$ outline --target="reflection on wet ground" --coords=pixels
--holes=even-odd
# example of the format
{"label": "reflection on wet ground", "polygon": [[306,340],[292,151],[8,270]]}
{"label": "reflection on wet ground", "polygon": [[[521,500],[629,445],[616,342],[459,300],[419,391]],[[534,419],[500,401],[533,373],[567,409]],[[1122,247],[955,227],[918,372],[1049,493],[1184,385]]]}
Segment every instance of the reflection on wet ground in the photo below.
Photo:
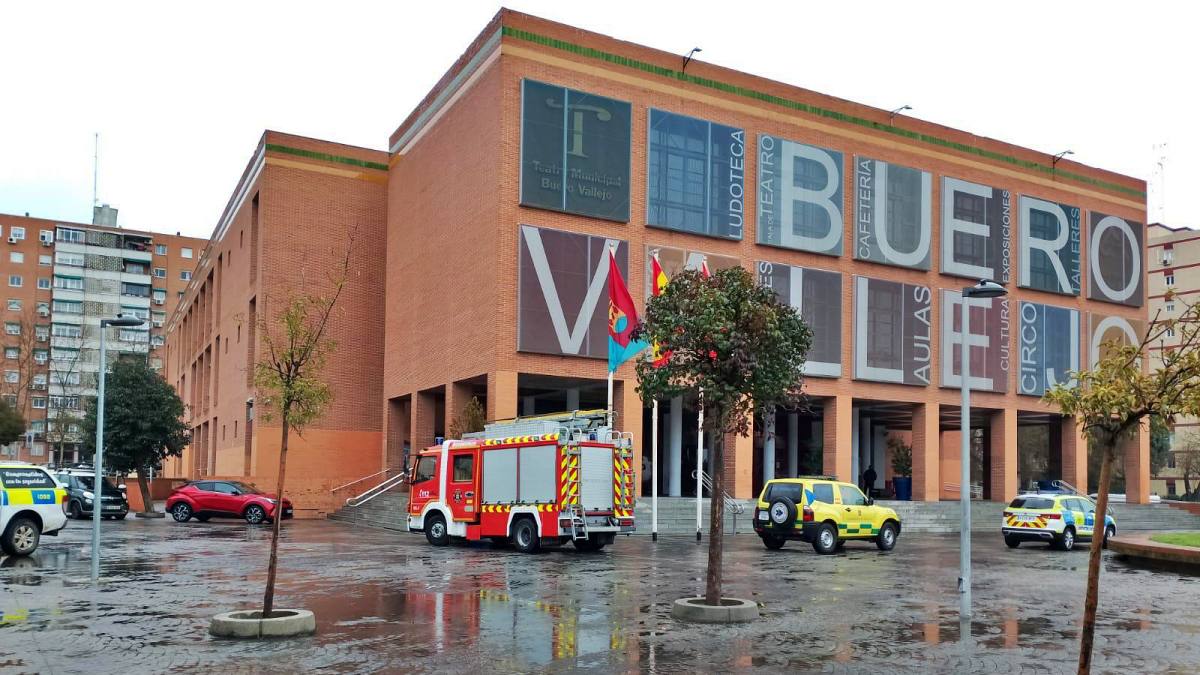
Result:
{"label": "reflection on wet ground", "polygon": [[[799,544],[768,552],[751,535],[732,538],[726,553],[727,594],[757,599],[763,606],[763,619],[750,625],[713,627],[676,623],[668,614],[672,599],[701,591],[705,548],[687,539],[624,538],[601,554],[579,554],[570,549],[531,557],[491,546],[428,547],[423,538],[329,522],[295,521],[285,525],[278,604],[313,609],[319,622],[313,637],[251,642],[212,639],[206,633],[208,617],[222,610],[254,606],[261,596],[269,529],[236,523],[187,523],[132,520],[105,526],[103,583],[96,589],[89,582],[89,531],[75,524],[28,559],[0,559],[0,672],[264,671],[521,673],[534,671],[661,672],[795,671],[872,672],[1063,672],[1073,670],[1087,550],[1064,553],[1031,546],[1010,552],[996,536],[976,537],[976,614],[969,626],[960,625],[954,588],[957,571],[956,536],[907,535],[890,555],[865,544],[850,544],[843,555],[824,557]],[[1140,569],[1106,557],[1097,646],[1097,668],[1105,672],[1196,672],[1200,665],[1200,578]]]}

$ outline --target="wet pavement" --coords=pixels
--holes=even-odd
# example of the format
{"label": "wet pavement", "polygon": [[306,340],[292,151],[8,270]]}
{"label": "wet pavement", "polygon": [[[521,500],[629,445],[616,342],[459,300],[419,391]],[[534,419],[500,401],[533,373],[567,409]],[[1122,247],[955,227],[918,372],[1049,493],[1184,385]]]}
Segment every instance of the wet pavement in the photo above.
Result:
{"label": "wet pavement", "polygon": [[[74,521],[62,537],[45,539],[32,558],[0,560],[0,672],[431,672],[444,673],[603,672],[1073,672],[1087,558],[1086,548],[1065,554],[1035,544],[1008,551],[997,534],[975,537],[975,618],[967,632],[960,627],[954,590],[958,561],[955,535],[902,535],[895,551],[883,555],[870,544],[850,544],[840,556],[815,556],[810,546],[792,542],[780,552],[766,551],[754,536],[731,536],[726,553],[726,594],[759,600],[765,616],[757,622],[733,627],[678,624],[668,614],[672,600],[701,591],[705,549],[688,538],[626,538],[598,554],[579,554],[570,549],[529,556],[488,546],[428,547],[423,537],[323,521],[285,522],[276,606],[314,609],[319,631],[312,637],[247,642],[211,638],[206,632],[210,615],[260,603],[270,530],[234,521],[179,524],[166,520],[106,522],[102,582],[97,589],[89,583],[89,530]],[[1105,554],[1095,673],[1200,673],[1200,577],[1135,567]]]}

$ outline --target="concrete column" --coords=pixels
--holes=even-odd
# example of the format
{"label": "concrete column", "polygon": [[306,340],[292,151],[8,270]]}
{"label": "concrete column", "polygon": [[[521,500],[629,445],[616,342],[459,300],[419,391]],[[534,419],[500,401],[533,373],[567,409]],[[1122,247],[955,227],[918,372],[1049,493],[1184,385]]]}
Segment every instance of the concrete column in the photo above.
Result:
{"label": "concrete column", "polygon": [[914,406],[912,428],[913,501],[939,501],[941,493],[940,462],[939,407],[937,403],[921,403]]}
{"label": "concrete column", "polygon": [[726,444],[724,448],[724,462],[726,470],[726,491],[734,497],[740,499],[748,499],[754,497],[753,490],[753,418],[746,436],[732,435],[726,437]]}
{"label": "concrete column", "polygon": [[1073,417],[1063,417],[1060,423],[1061,435],[1061,479],[1071,484],[1081,491],[1087,492],[1088,480],[1087,470],[1088,450],[1087,438],[1082,425]]}
{"label": "concrete column", "polygon": [[872,431],[872,462],[874,466],[876,474],[876,482],[872,487],[880,490],[884,487],[885,473],[887,438],[886,426],[881,425],[874,425]]}
{"label": "concrete column", "polygon": [[823,407],[823,474],[835,476],[842,481],[853,480],[852,474],[850,441],[853,433],[853,398],[848,395],[839,395],[825,399]]}
{"label": "concrete column", "polygon": [[1009,502],[1018,493],[1017,452],[1017,410],[1006,408],[992,413],[990,421],[990,494],[993,501]]}
{"label": "concrete column", "polygon": [[787,475],[790,477],[796,477],[799,473],[799,434],[799,413],[789,413],[788,418],[788,438],[787,442],[788,460],[788,466]]}
{"label": "concrete column", "polygon": [[580,405],[580,392],[579,388],[568,388],[566,391],[566,405],[567,411],[574,411],[579,409]]}
{"label": "concrete column", "polygon": [[775,477],[776,433],[776,417],[774,411],[764,415],[763,455],[762,470],[762,481],[764,484]]}
{"label": "concrete column", "polygon": [[1147,426],[1138,430],[1137,434],[1122,443],[1122,453],[1124,457],[1124,470],[1126,482],[1126,497],[1127,503],[1137,503],[1142,504],[1149,503],[1150,469],[1150,433]]}
{"label": "concrete column", "polygon": [[517,373],[510,371],[498,371],[487,374],[487,418],[491,421],[515,418],[518,414],[518,394]]}
{"label": "concrete column", "polygon": [[669,458],[666,463],[668,474],[668,496],[678,497],[682,495],[682,483],[683,469],[682,464],[683,414],[683,397],[675,397],[669,403],[669,435],[667,441]]}
{"label": "concrete column", "polygon": [[839,476],[841,480],[855,484],[858,484],[858,477],[862,470],[860,464],[862,439],[861,428],[861,415],[859,410],[852,408],[852,421],[850,471],[849,475],[845,477]]}

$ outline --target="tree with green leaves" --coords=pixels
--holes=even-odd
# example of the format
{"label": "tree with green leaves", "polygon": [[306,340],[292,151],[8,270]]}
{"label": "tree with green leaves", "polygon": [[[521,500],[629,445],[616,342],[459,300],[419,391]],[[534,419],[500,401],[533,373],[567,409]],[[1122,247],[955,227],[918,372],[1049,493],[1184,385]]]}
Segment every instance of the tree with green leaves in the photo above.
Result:
{"label": "tree with green leaves", "polygon": [[640,393],[645,400],[668,399],[686,394],[697,396],[705,414],[705,430],[716,433],[709,460],[712,473],[712,491],[705,604],[720,605],[722,586],[724,456],[725,437],[732,434],[747,435],[754,412],[774,411],[777,406],[793,408],[802,404],[802,370],[811,341],[811,332],[795,309],[779,301],[772,289],[756,284],[752,275],[740,266],[706,277],[696,271],[685,271],[673,277],[661,295],[649,298],[645,321],[638,331],[638,339],[662,345],[670,353],[656,365],[649,359],[640,359],[636,365]]}
{"label": "tree with green leaves", "polygon": [[[149,366],[145,358],[131,356],[115,360],[105,381],[104,459],[107,468],[122,475],[136,472],[145,512],[154,511],[148,475],[151,470],[160,471],[164,458],[181,456],[191,437],[184,419],[185,407],[175,390],[160,374]],[[83,422],[83,444],[88,451],[95,452],[97,413],[96,398],[90,398]]]}
{"label": "tree with green leaves", "polygon": [[[1122,456],[1122,447],[1156,416],[1169,424],[1178,416],[1200,416],[1200,306],[1175,297],[1186,307],[1178,318],[1160,320],[1161,312],[1157,314],[1137,343],[1106,342],[1102,347],[1100,358],[1091,369],[1072,373],[1074,382],[1056,384],[1044,397],[1046,401],[1059,407],[1064,415],[1075,416],[1082,424],[1089,438],[1103,454],[1100,472],[1096,510],[1098,514],[1106,514],[1113,467]],[[1101,546],[1093,545],[1090,552],[1078,670],[1081,675],[1090,673],[1094,636],[1100,572]],[[1153,345],[1160,347],[1160,366],[1151,372],[1146,365],[1147,351]],[[1166,345],[1163,341],[1170,331],[1179,335],[1178,344]],[[1166,299],[1174,299],[1169,290]]]}
{"label": "tree with green leaves", "polygon": [[25,433],[25,420],[17,409],[6,400],[0,398],[0,445],[6,445],[20,440]]}
{"label": "tree with green leaves", "polygon": [[[324,377],[325,363],[337,344],[326,335],[339,298],[348,280],[354,235],[351,231],[344,256],[337,270],[329,279],[329,289],[324,293],[291,294],[280,301],[280,307],[273,320],[263,319],[259,329],[263,358],[254,365],[254,381],[265,420],[278,419],[282,425],[276,495],[282,504],[289,439],[292,430],[301,435],[305,427],[319,418],[332,398],[332,392]],[[266,587],[261,617],[272,617],[281,513],[274,518]]]}

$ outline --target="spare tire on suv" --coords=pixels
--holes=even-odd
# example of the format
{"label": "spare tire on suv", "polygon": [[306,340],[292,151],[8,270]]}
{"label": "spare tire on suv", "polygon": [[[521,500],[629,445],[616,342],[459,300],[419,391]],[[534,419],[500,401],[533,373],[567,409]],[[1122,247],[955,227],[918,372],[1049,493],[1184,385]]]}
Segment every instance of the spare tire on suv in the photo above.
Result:
{"label": "spare tire on suv", "polygon": [[795,523],[798,511],[796,505],[793,500],[787,497],[777,497],[771,501],[768,511],[769,521],[773,529],[784,531],[789,531],[794,528]]}

